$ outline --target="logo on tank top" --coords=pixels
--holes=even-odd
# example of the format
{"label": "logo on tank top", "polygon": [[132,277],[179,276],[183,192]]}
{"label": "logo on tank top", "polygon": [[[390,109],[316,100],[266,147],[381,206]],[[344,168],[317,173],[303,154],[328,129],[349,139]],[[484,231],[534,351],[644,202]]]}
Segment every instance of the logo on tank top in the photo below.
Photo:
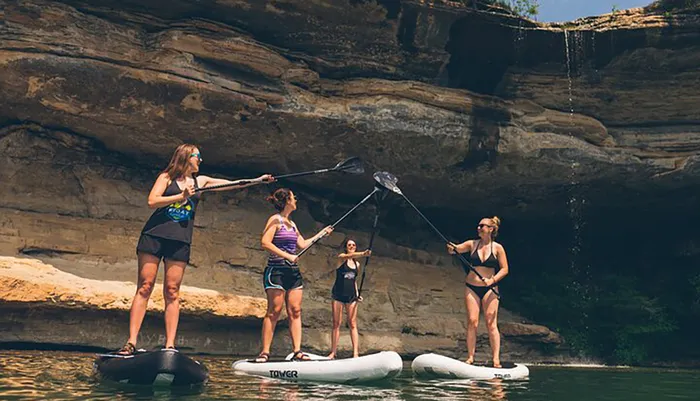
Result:
{"label": "logo on tank top", "polygon": [[344,279],[351,280],[355,279],[355,272],[346,272],[344,275]]}
{"label": "logo on tank top", "polygon": [[168,206],[166,212],[167,216],[172,220],[176,222],[185,221],[192,219],[193,211],[192,205],[188,200],[184,203],[177,202]]}

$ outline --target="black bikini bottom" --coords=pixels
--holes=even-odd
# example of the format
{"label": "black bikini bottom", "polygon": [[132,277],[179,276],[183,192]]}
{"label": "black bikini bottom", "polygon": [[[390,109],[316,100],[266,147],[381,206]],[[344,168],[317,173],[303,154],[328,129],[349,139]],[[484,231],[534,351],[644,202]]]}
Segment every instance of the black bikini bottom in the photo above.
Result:
{"label": "black bikini bottom", "polygon": [[480,299],[483,299],[486,294],[490,291],[491,291],[491,287],[483,286],[475,286],[468,283],[465,283],[466,287],[470,288]]}

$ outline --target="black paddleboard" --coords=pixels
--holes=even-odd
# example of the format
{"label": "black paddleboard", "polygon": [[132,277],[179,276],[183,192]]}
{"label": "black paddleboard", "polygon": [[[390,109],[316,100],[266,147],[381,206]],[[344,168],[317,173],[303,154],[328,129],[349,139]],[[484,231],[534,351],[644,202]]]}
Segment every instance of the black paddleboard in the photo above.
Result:
{"label": "black paddleboard", "polygon": [[206,384],[209,376],[208,370],[204,365],[173,349],[164,349],[156,351],[139,352],[129,356],[125,356],[113,354],[98,354],[93,366],[95,374],[100,378],[115,382],[136,385],[191,386]]}

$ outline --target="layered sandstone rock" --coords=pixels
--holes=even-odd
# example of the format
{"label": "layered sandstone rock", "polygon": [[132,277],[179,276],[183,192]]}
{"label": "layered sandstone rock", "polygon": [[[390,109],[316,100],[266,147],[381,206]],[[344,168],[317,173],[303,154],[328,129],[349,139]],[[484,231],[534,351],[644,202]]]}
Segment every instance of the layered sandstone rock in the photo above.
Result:
{"label": "layered sandstone rock", "polygon": [[[117,276],[125,271],[82,273],[102,280],[79,277],[34,259],[0,257],[0,308],[4,311],[0,324],[7,328],[0,338],[0,344],[49,343],[59,347],[74,346],[85,348],[117,348],[125,340],[128,312],[135,287],[133,283],[108,280],[104,278]],[[417,300],[407,298],[405,293],[415,291],[417,287],[401,288],[397,285],[387,285],[381,277],[374,277],[375,284],[365,294],[368,299],[362,306],[362,351],[367,352],[392,349],[408,356],[436,349],[452,354],[460,354],[458,342],[464,329],[457,318],[461,311],[445,309],[455,297],[442,295],[442,289],[431,289],[433,296],[424,295]],[[258,348],[259,326],[267,304],[264,298],[239,295],[185,285],[181,287],[181,326],[178,332],[178,345],[193,352],[248,354]],[[505,352],[509,357],[539,359],[544,357],[532,343],[548,343],[561,344],[562,340],[547,328],[533,324],[504,323]],[[323,352],[330,346],[328,305],[317,286],[327,280],[310,281],[305,304],[306,347]],[[161,315],[164,308],[161,285],[156,285],[149,307],[149,315],[140,336],[139,345],[145,347],[160,346],[164,340]],[[280,335],[274,351],[282,352],[290,346],[285,336]],[[116,264],[94,263],[92,268],[122,269]],[[68,267],[66,261],[57,260],[64,270],[81,270],[74,266]],[[202,281],[202,272],[194,271],[190,281]],[[223,272],[221,276],[234,280],[237,275]],[[349,347],[348,338],[343,338],[341,349]],[[504,312],[506,322],[517,318]],[[482,327],[481,341],[487,340]],[[405,278],[397,283],[410,281]],[[388,289],[394,294],[385,294]]]}
{"label": "layered sandstone rock", "polygon": [[[696,163],[693,128],[675,123],[662,137],[641,126],[631,130],[622,126],[621,108],[631,117],[638,111],[654,120],[678,120],[651,103],[641,109],[633,104],[640,94],[631,86],[623,104],[599,102],[600,84],[588,92],[578,69],[573,71],[573,115],[570,110],[563,28],[517,24],[518,20],[503,14],[477,13],[449,2],[426,8],[408,0],[392,11],[375,3],[328,1],[326,9],[291,0],[282,7],[263,7],[255,2],[207,4],[176,3],[168,7],[121,4],[115,10],[109,1],[52,3],[29,1],[7,4],[2,32],[2,88],[6,95],[0,105],[5,121],[27,121],[97,140],[100,145],[133,158],[151,154],[159,162],[167,158],[173,142],[195,140],[207,151],[207,162],[229,169],[282,172],[323,165],[342,156],[360,154],[367,160],[368,170],[389,169],[401,179],[402,189],[425,206],[444,206],[431,194],[439,191],[456,203],[466,202],[480,208],[488,205],[512,214],[526,206],[532,214],[567,208],[560,186],[607,182],[606,190],[646,190],[644,183],[651,177],[675,187],[693,180]],[[368,189],[367,177],[349,177],[341,183],[327,175],[312,179],[314,186],[359,196]],[[597,72],[612,84],[623,81],[625,66],[637,64],[628,52],[617,49]],[[431,63],[445,67],[449,85],[536,102],[508,101],[471,92],[430,85],[440,73],[437,67],[424,71]],[[692,52],[671,49],[660,75],[692,62]],[[692,86],[655,81],[683,102],[692,102]],[[478,27],[485,27],[493,51],[485,52],[473,38]],[[519,60],[513,36],[522,32],[526,60]],[[475,76],[494,81],[493,91],[470,83]],[[303,15],[314,15],[313,23],[298,33]],[[397,42],[396,31],[405,32],[414,23],[413,34]],[[508,57],[496,67],[494,51]],[[320,66],[334,62],[339,72],[331,72]],[[283,158],[269,148],[286,149]],[[679,103],[668,106],[676,110],[688,109]],[[618,118],[608,118],[613,109]]]}
{"label": "layered sandstone rock", "polygon": [[[134,283],[86,279],[67,273],[35,260],[6,257],[0,257],[0,268],[2,281],[0,296],[3,302],[14,303],[25,303],[37,306],[46,305],[60,308],[128,311],[134,294]],[[181,286],[183,295],[180,299],[182,314],[197,315],[205,315],[209,314],[234,319],[259,319],[264,315],[266,303],[264,299],[243,296],[224,294],[211,290],[185,286]],[[150,308],[155,311],[164,312],[164,303],[161,284],[154,286],[154,293],[151,299]]]}

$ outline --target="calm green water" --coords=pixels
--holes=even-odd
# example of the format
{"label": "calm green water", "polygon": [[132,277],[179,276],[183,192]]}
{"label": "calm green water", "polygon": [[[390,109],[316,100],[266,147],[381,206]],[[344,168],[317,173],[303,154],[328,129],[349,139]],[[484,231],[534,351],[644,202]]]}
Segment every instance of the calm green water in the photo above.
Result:
{"label": "calm green water", "polygon": [[202,390],[195,392],[174,392],[170,390],[133,389],[97,383],[91,378],[92,354],[70,352],[0,351],[0,400],[179,400],[305,400],[312,399],[335,400],[419,400],[428,399],[451,400],[553,400],[650,400],[700,400],[700,371],[647,369],[615,369],[548,367],[530,367],[530,380],[518,382],[475,382],[463,380],[435,381],[415,380],[411,374],[409,361],[405,363],[403,373],[398,379],[374,386],[291,383],[234,375],[230,367],[232,358],[212,357],[197,358],[209,367],[212,381]]}

